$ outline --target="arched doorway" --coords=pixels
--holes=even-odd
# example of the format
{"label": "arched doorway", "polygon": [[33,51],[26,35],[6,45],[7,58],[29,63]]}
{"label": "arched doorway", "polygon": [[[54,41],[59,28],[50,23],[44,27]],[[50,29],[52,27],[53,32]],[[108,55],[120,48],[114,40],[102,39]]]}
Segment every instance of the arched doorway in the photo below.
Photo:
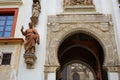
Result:
{"label": "arched doorway", "polygon": [[[103,49],[97,40],[89,35],[88,35],[84,33],[78,33],[74,34],[66,38],[61,44],[58,50],[58,58],[60,65],[59,69],[57,69],[57,80],[72,80],[77,79],[75,80],[80,80],[80,76],[82,76],[77,74],[79,73],[75,72],[76,73],[70,76],[66,75],[68,76],[67,78],[65,75],[70,72],[67,70],[68,66],[72,65],[77,63],[78,64],[85,66],[89,69],[92,74],[94,78],[94,80],[104,80],[102,76],[103,70],[101,69],[103,69],[102,65],[103,67],[104,58],[104,54]],[[74,76],[74,78],[67,79],[72,76],[73,76]],[[87,78],[86,76],[86,80],[88,79],[89,80],[88,76]],[[75,77],[76,75],[77,77],[76,79]],[[80,67],[79,65],[78,67]],[[63,75],[64,73],[64,77]]]}

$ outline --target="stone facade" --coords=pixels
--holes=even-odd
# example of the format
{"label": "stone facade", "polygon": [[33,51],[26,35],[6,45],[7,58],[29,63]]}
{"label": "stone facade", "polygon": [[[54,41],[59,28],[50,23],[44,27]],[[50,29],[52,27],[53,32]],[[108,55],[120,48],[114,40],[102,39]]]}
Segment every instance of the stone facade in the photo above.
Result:
{"label": "stone facade", "polygon": [[[33,1],[40,1],[41,7],[38,24],[35,27],[40,35],[41,39],[40,42],[41,44],[36,46],[36,55],[37,59],[34,66],[34,69],[27,69],[26,66],[24,59],[24,44],[20,44],[23,42],[18,42],[13,44],[13,42],[9,42],[10,41],[11,37],[7,38],[8,40],[9,43],[6,43],[1,37],[0,39],[0,57],[1,55],[2,56],[1,52],[11,52],[14,54],[10,57],[12,57],[11,64],[6,66],[4,65],[0,65],[0,80],[52,80],[56,80],[56,70],[60,65],[58,61],[57,55],[58,49],[62,42],[67,38],[72,35],[80,32],[88,35],[93,37],[94,38],[99,42],[103,49],[105,58],[103,67],[104,66],[108,71],[108,75],[109,79],[107,80],[119,80],[118,78],[118,74],[120,71],[119,65],[120,49],[120,19],[120,14],[119,5],[118,0],[88,0],[93,2],[92,3],[91,5],[84,5],[78,2],[79,1],[89,1],[87,0],[29,0],[29,3],[28,0],[0,0],[0,8],[5,10],[5,12],[7,8],[12,8],[10,9],[17,8],[18,10],[18,15],[16,19],[15,18],[16,22],[14,25],[17,27],[14,29],[14,35],[12,38],[24,38],[21,34],[20,30],[22,25],[26,27],[24,28],[26,29],[31,16],[32,16],[32,9]],[[74,5],[69,5],[66,3],[70,1],[73,1]],[[2,60],[1,56],[0,59],[0,64]],[[106,14],[111,14],[109,15]]]}

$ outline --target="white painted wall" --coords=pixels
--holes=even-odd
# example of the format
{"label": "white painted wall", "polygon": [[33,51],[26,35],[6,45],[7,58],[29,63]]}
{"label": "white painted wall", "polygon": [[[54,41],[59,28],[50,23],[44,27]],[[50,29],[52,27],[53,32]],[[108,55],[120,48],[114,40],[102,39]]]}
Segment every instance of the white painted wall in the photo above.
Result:
{"label": "white painted wall", "polygon": [[[41,13],[39,17],[39,22],[37,26],[36,27],[37,30],[40,36],[40,45],[35,45],[37,46],[36,49],[36,53],[35,53],[37,57],[36,63],[35,64],[34,69],[28,69],[26,68],[26,64],[25,64],[23,56],[24,52],[24,47],[22,47],[20,59],[19,69],[18,74],[18,79],[16,80],[44,80],[44,67],[45,55],[46,51],[45,53],[46,38],[46,34],[47,20],[47,0],[41,0]],[[19,15],[18,20],[16,33],[14,34],[16,34],[15,37],[22,37],[24,38],[24,35],[23,37],[21,33],[20,30],[22,25],[23,25],[25,29],[24,30],[28,28],[28,23],[30,20],[31,15],[32,11],[31,12],[32,8],[32,0],[23,0],[23,5],[20,6],[19,11]]]}
{"label": "white painted wall", "polygon": [[118,0],[111,0],[111,11],[112,9],[111,13],[112,11],[112,16],[114,28],[116,40],[117,44],[117,49],[118,47],[117,51],[118,49],[118,54],[120,58],[120,10],[118,2]]}

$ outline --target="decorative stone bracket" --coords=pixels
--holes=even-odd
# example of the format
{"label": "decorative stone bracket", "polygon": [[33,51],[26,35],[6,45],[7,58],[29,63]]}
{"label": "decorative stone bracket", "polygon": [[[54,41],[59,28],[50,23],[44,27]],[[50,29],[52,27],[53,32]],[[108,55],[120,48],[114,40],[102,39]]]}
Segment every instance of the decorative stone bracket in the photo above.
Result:
{"label": "decorative stone bracket", "polygon": [[29,69],[33,67],[34,64],[36,59],[37,59],[35,55],[36,54],[30,53],[26,53],[24,54],[25,62],[27,65],[28,70]]}

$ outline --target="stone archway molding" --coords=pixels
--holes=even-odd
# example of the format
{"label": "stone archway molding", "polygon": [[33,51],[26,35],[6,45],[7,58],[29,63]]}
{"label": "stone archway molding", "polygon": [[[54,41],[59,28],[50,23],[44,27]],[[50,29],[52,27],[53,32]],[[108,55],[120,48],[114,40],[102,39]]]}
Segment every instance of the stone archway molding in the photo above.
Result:
{"label": "stone archway molding", "polygon": [[59,66],[58,57],[57,58],[58,49],[61,43],[69,36],[73,34],[80,33],[84,33],[89,35],[96,39],[100,44],[102,47],[104,51],[104,55],[105,57],[104,62],[104,66],[114,66],[119,64],[117,49],[115,39],[115,37],[113,25],[110,25],[111,21],[110,15],[94,14],[81,14],[77,15],[61,14],[62,15],[53,16],[49,16],[48,19],[47,36],[47,45],[46,49],[47,51],[45,61],[45,71],[50,72],[56,72],[56,70]]}

